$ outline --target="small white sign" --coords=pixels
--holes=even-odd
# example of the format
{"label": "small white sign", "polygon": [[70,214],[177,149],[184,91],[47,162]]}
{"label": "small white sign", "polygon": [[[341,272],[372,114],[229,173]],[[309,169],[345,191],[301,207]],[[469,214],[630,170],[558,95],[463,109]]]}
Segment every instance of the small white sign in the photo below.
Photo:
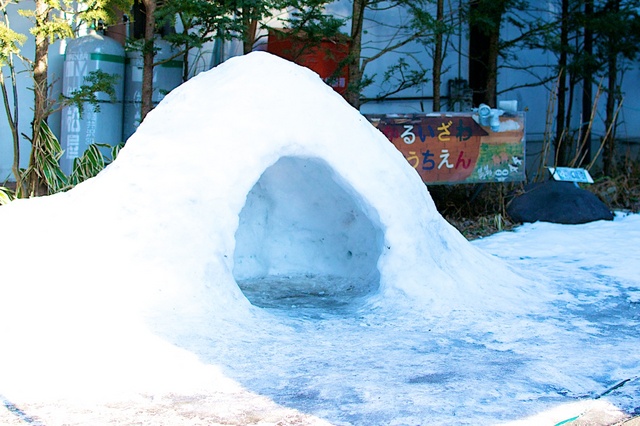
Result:
{"label": "small white sign", "polygon": [[559,181],[565,181],[585,183],[595,183],[587,170],[582,168],[555,167],[547,167],[551,173],[554,180]]}

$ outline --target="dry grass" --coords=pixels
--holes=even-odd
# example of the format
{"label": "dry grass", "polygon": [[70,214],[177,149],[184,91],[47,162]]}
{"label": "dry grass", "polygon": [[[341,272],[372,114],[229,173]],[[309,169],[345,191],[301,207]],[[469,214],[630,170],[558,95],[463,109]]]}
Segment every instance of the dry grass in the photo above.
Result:
{"label": "dry grass", "polygon": [[[445,185],[429,186],[429,191],[440,213],[469,240],[483,237],[498,232],[511,229],[517,225],[506,213],[506,207],[509,201],[522,190],[523,184],[519,183],[489,183],[474,185]],[[626,211],[636,213],[640,212],[640,161],[625,161],[613,177],[596,177],[594,185],[583,185],[583,188],[595,194],[613,211]]]}
{"label": "dry grass", "polygon": [[621,166],[615,177],[604,177],[597,179],[593,185],[589,185],[586,189],[592,192],[596,195],[612,210],[622,210],[636,213],[640,212],[640,163],[636,162],[628,162]]}
{"label": "dry grass", "polygon": [[471,240],[505,230],[512,229],[516,224],[508,216],[506,212],[506,205],[511,196],[522,184],[514,184],[489,183],[474,185],[446,185],[430,186],[429,191],[439,211],[447,221],[459,230],[467,239]]}

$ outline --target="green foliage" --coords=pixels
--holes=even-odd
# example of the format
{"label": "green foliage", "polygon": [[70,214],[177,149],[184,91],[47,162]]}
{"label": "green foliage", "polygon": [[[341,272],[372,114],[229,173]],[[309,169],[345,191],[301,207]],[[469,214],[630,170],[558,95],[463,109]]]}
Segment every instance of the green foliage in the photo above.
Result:
{"label": "green foliage", "polygon": [[[273,17],[275,11],[286,9],[291,17],[284,19],[277,18],[293,34],[304,34],[309,47],[327,37],[331,37],[337,34],[344,21],[324,13],[324,6],[330,1],[326,0],[223,0],[219,1],[201,0],[167,0],[159,5],[155,17],[159,27],[167,25],[175,28],[179,20],[183,31],[166,34],[163,39],[170,42],[182,54],[194,49],[200,49],[206,43],[216,40],[226,40],[237,39],[243,41],[245,53],[251,49],[256,41],[256,30],[263,25],[265,20]],[[189,64],[185,55],[183,79],[187,79]],[[130,48],[140,50],[141,46],[136,47],[134,43]]]}
{"label": "green foliage", "polygon": [[97,95],[100,93],[104,93],[109,96],[112,102],[115,102],[116,98],[115,86],[118,82],[121,76],[109,74],[101,70],[97,70],[88,74],[84,80],[84,84],[72,92],[69,98],[60,97],[60,106],[67,106],[72,105],[77,107],[81,116],[83,112],[84,104],[89,103],[93,108],[94,112],[100,112],[100,101]]}
{"label": "green foliage", "polygon": [[429,81],[427,74],[428,73],[428,69],[423,68],[421,62],[417,62],[417,69],[408,63],[404,57],[401,57],[393,64],[388,67],[384,74],[383,83],[387,88],[386,92],[378,94],[378,99],[383,99],[394,94],[413,87],[417,87]]}
{"label": "green foliage", "polygon": [[273,16],[273,11],[283,9],[289,6],[293,1],[281,0],[222,0],[221,3],[227,12],[235,14],[239,18],[241,22],[258,21]]}
{"label": "green foliage", "polygon": [[591,27],[597,36],[595,39],[598,56],[606,58],[612,55],[619,55],[627,59],[632,59],[636,58],[640,50],[640,15],[638,11],[640,10],[640,1],[636,0],[609,0],[604,3],[585,24]]}
{"label": "green foliage", "polygon": [[122,145],[111,146],[106,144],[95,143],[90,145],[81,157],[75,159],[72,174],[69,176],[67,189],[72,187],[86,180],[95,176],[114,160],[122,147]]}
{"label": "green foliage", "polygon": [[46,122],[40,122],[40,148],[34,152],[35,161],[26,169],[26,175],[35,174],[43,181],[45,182],[50,192],[58,192],[67,186],[67,179],[60,167],[58,162],[63,152],[59,142],[49,127]]}
{"label": "green foliage", "polygon": [[326,38],[330,38],[339,34],[342,27],[346,21],[345,19],[340,19],[325,13],[324,9],[328,1],[326,0],[308,0],[304,1],[298,0],[292,0],[287,6],[293,9],[290,13],[290,18],[286,20],[278,19],[283,23],[285,28],[289,29],[293,34],[300,33],[304,33],[307,39],[311,42],[318,42]]}
{"label": "green foliage", "polygon": [[[164,39],[172,44],[174,48],[178,50],[179,54],[183,54],[183,80],[187,80],[190,73],[189,52],[193,49],[201,49],[203,45],[216,39],[231,39],[233,33],[242,33],[242,27],[237,19],[233,19],[233,15],[229,13],[223,2],[203,0],[168,0],[160,4],[155,14],[157,26],[169,26],[175,29],[178,19],[183,29],[181,32],[175,32],[165,35]],[[137,42],[129,46],[129,49],[142,51],[149,46],[148,40],[146,45],[136,45]]]}
{"label": "green foliage", "polygon": [[175,46],[183,47],[187,50],[193,48],[200,48],[204,44],[217,38],[230,39],[236,37],[243,37],[248,33],[250,21],[258,21],[271,15],[271,9],[280,1],[264,0],[242,1],[168,0],[157,9],[156,18],[159,25],[169,24],[175,27],[176,19],[180,20],[184,31],[180,33],[169,34],[164,38]]}
{"label": "green foliage", "polygon": [[[570,61],[567,66],[570,74],[580,81],[584,76],[601,75],[605,74],[607,58],[611,55],[620,55],[628,59],[634,59],[638,54],[640,47],[640,19],[638,11],[640,7],[640,0],[614,0],[602,2],[595,2],[596,10],[590,15],[585,14],[583,1],[571,0],[569,4],[569,9],[567,17],[558,16],[552,22],[548,22],[544,32],[532,35],[528,47],[546,50],[558,54],[563,51],[569,55]],[[593,31],[596,51],[592,53],[584,52],[581,38],[585,30]],[[562,44],[559,33],[560,23],[564,18],[569,33],[569,44]]]}
{"label": "green foliage", "polygon": [[[45,184],[49,194],[66,191],[86,180],[95,176],[116,158],[122,145],[113,147],[109,145],[96,143],[89,145],[83,155],[75,159],[72,173],[68,176],[63,172],[59,164],[59,159],[63,156],[63,151],[58,140],[46,123],[42,122],[40,128],[40,135],[41,147],[35,152],[35,162],[22,172],[25,177],[32,173],[37,174]],[[15,195],[5,189],[0,195],[5,202],[13,198],[22,198],[34,195],[22,193],[21,188],[17,188]]]}
{"label": "green foliage", "polygon": [[86,23],[90,25],[94,23],[101,22],[105,24],[110,24],[116,22],[116,10],[129,10],[133,4],[133,0],[89,0],[81,1],[82,7],[78,7],[74,2],[67,0],[60,1],[56,0],[45,0],[46,10],[41,16],[36,16],[36,9],[22,9],[18,11],[19,14],[31,19],[35,24],[29,31],[35,36],[40,36],[48,38],[50,42],[60,39],[70,38],[74,37],[74,29],[68,16],[73,16],[76,24]]}
{"label": "green foliage", "polygon": [[5,187],[0,186],[0,206],[6,204],[7,204],[13,200],[14,196],[13,192],[7,188]]}
{"label": "green foliage", "polygon": [[[18,33],[10,29],[5,22],[0,22],[0,66],[3,67],[8,64],[10,56],[16,55],[20,52],[21,46],[26,40],[26,36]],[[7,12],[3,10],[3,14]]]}
{"label": "green foliage", "polygon": [[[114,85],[118,76],[113,76],[100,71],[93,72],[85,79],[85,83],[68,98],[60,97],[57,101],[48,97],[47,77],[48,71],[46,57],[49,44],[57,40],[74,37],[74,24],[102,22],[108,24],[115,21],[115,10],[128,10],[132,4],[132,0],[87,0],[76,2],[69,0],[36,0],[35,4],[28,9],[17,10],[19,14],[30,19],[34,25],[28,31],[36,37],[35,57],[31,59],[21,53],[21,46],[26,39],[25,35],[17,33],[10,28],[6,7],[12,1],[2,2],[0,9],[4,15],[4,21],[0,23],[0,65],[8,68],[10,78],[5,80],[4,73],[0,76],[0,83],[6,115],[13,133],[14,143],[14,160],[13,171],[17,185],[15,196],[22,197],[57,192],[69,187],[70,181],[61,171],[57,163],[61,153],[60,145],[46,123],[47,116],[67,105],[76,105],[81,112],[85,103],[90,103],[97,112],[100,107],[97,93],[106,93],[111,99],[115,98]],[[26,170],[19,169],[20,154],[18,128],[18,96],[15,69],[13,63],[13,56],[18,56],[32,68],[34,103],[32,135],[21,135],[32,144],[29,165]],[[13,114],[10,110],[9,84],[13,89]],[[89,164],[98,164],[89,160]]]}
{"label": "green foliage", "polygon": [[[29,30],[32,35],[45,39],[51,44],[55,41],[74,37],[73,20],[77,24],[85,23],[90,24],[101,22],[108,24],[116,21],[115,10],[127,10],[133,5],[133,0],[95,0],[81,1],[82,6],[69,0],[60,1],[56,0],[43,0],[41,9],[35,8],[17,10],[19,14],[32,20],[34,25]],[[70,20],[70,15],[76,19]]]}
{"label": "green foliage", "polygon": [[78,22],[93,23],[101,22],[107,25],[117,22],[116,10],[126,11],[130,10],[133,5],[133,0],[86,0],[82,2],[87,8],[77,13]]}
{"label": "green foliage", "polygon": [[[295,61],[302,56],[311,52],[320,50],[322,42],[328,40],[338,43],[344,43],[348,41],[347,36],[339,31],[346,21],[323,13],[327,0],[313,0],[299,1],[289,1],[291,9],[286,19],[281,17],[277,19],[283,27],[281,32],[278,28],[276,34],[277,38],[297,40],[286,53]],[[343,64],[336,69],[335,75],[328,78],[338,78],[343,72],[343,67],[347,64]],[[322,52],[329,56],[334,55],[330,49]]]}
{"label": "green foliage", "polygon": [[486,35],[489,35],[500,29],[504,23],[503,17],[510,9],[521,10],[527,10],[529,5],[525,2],[517,0],[478,0],[469,11],[468,19],[471,24],[475,26]]}
{"label": "green foliage", "polygon": [[231,32],[241,30],[240,26],[233,20],[222,3],[203,0],[168,0],[157,11],[156,18],[159,25],[169,24],[174,27],[179,19],[184,29],[181,33],[168,34],[164,38],[176,46],[187,46],[191,48],[200,48],[204,44],[220,36],[229,37]]}
{"label": "green foliage", "polygon": [[518,54],[531,48],[547,48],[551,45],[558,42],[559,38],[558,26],[560,21],[549,15],[543,18],[540,11],[535,9],[536,2],[532,2],[525,0],[480,0],[473,3],[474,7],[467,10],[464,18],[478,31],[487,36],[499,33],[501,29],[508,25],[511,29],[510,33],[514,34],[509,38],[500,36],[498,44],[498,56],[503,58],[507,67],[513,67],[518,58]]}
{"label": "green foliage", "polygon": [[441,24],[436,19],[428,4],[425,5],[423,1],[419,1],[408,5],[408,8],[411,15],[411,26],[422,31],[427,35],[435,34],[437,26]]}
{"label": "green foliage", "polygon": [[51,13],[54,11],[62,11],[71,10],[67,3],[61,3],[55,0],[49,0],[44,2],[45,8],[38,12],[37,7],[32,9],[21,9],[17,12],[22,16],[31,19],[34,24],[29,30],[32,35],[46,39],[51,43],[59,39],[63,39],[73,37],[73,30],[70,23],[59,15]]}

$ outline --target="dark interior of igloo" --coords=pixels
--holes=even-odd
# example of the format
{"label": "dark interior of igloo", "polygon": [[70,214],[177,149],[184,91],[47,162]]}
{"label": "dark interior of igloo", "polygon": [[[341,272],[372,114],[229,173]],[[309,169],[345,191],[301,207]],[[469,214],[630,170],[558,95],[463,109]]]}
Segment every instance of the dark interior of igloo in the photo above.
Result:
{"label": "dark interior of igloo", "polygon": [[357,305],[379,289],[380,278],[378,263],[384,240],[384,234],[375,210],[343,179],[325,161],[315,158],[283,157],[265,171],[249,193],[239,217],[239,226],[235,234],[236,243],[233,276],[244,294],[254,306],[269,308],[334,308]]}

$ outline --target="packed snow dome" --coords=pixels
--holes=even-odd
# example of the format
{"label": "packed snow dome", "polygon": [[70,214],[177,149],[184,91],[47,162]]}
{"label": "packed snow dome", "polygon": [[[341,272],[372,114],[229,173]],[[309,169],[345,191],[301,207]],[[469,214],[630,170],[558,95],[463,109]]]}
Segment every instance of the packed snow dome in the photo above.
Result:
{"label": "packed snow dome", "polygon": [[[266,53],[256,52],[227,62],[174,90],[148,117],[128,142],[116,162],[98,177],[50,200],[38,200],[44,205],[55,201],[62,217],[49,239],[69,238],[88,218],[102,230],[98,234],[81,232],[77,240],[80,247],[90,246],[97,254],[88,259],[77,253],[73,255],[74,269],[101,270],[104,275],[126,273],[131,277],[159,275],[149,289],[154,295],[146,301],[163,298],[177,309],[192,310],[191,300],[207,301],[204,309],[218,312],[249,308],[241,292],[256,306],[294,305],[319,303],[384,305],[387,301],[416,303],[428,311],[500,303],[517,293],[519,279],[508,272],[502,263],[476,250],[438,214],[423,182],[395,148],[354,109],[310,71]],[[117,258],[105,267],[103,251]],[[36,209],[34,202],[14,209]],[[83,285],[98,286],[80,275]],[[70,272],[64,281],[76,280]],[[22,280],[37,281],[26,275]]]}
{"label": "packed snow dome", "polygon": [[[189,376],[181,365],[190,365],[192,355],[179,352],[176,346],[189,347],[197,330],[216,330],[201,341],[211,342],[212,349],[250,332],[263,341],[280,334],[274,311],[321,308],[330,313],[356,315],[365,312],[411,312],[424,318],[467,310],[528,311],[544,292],[511,271],[504,263],[471,245],[439,215],[425,186],[417,174],[387,139],[313,72],[266,53],[256,52],[227,62],[190,80],[169,94],[138,128],[114,163],[96,177],[63,194],[14,202],[0,209],[0,222],[7,225],[0,246],[0,260],[16,267],[4,269],[0,285],[0,340],[12,343],[0,352],[0,391],[7,395],[49,391],[58,395],[61,382],[73,390],[94,389],[86,383],[125,388],[148,387],[163,381],[185,382]],[[215,363],[217,355],[208,354],[206,364]]]}
{"label": "packed snow dome", "polygon": [[[135,184],[146,194],[147,200],[132,200],[125,203],[158,210],[145,226],[157,226],[159,234],[171,232],[176,241],[190,241],[178,258],[170,252],[162,263],[205,275],[208,283],[223,292],[237,295],[236,281],[257,306],[287,299],[287,293],[343,296],[355,302],[382,303],[390,294],[401,294],[432,309],[448,309],[461,303],[475,303],[498,294],[501,286],[512,288],[518,278],[495,281],[495,270],[506,270],[502,264],[470,246],[437,212],[423,183],[397,150],[355,110],[310,71],[268,54],[256,52],[227,62],[208,73],[201,74],[170,94],[147,118],[102,181],[109,182],[108,175],[135,176]],[[176,215],[176,208],[155,204],[157,199],[181,206],[178,217],[161,220],[162,215]]]}

